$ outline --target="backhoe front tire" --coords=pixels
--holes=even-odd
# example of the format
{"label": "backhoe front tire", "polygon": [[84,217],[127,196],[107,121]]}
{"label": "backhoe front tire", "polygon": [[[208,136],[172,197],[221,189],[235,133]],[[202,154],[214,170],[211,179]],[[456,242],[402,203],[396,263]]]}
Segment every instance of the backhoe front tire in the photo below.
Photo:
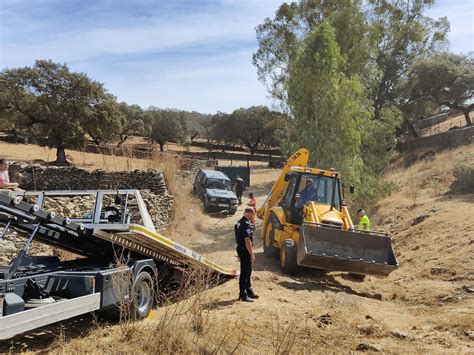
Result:
{"label": "backhoe front tire", "polygon": [[280,251],[280,265],[282,270],[285,274],[296,275],[298,271],[297,258],[297,249],[296,244],[294,240],[285,240],[282,244]]}
{"label": "backhoe front tire", "polygon": [[279,223],[276,217],[272,214],[269,218],[265,232],[263,243],[264,254],[266,257],[270,257],[274,258],[278,256],[279,254],[279,249],[274,246],[275,240],[275,227],[280,224]]}

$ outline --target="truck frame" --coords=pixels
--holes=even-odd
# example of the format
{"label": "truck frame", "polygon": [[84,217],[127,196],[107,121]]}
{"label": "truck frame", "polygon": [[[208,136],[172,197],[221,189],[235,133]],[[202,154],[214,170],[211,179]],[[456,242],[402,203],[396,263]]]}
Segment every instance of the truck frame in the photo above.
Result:
{"label": "truck frame", "polygon": [[[4,226],[0,239],[11,230],[25,238],[25,243],[9,265],[0,266],[0,340],[8,339],[18,334],[89,312],[98,311],[117,319],[124,304],[130,317],[140,320],[149,316],[155,303],[157,290],[181,279],[189,268],[201,268],[219,282],[235,277],[237,272],[222,267],[157,232],[140,192],[136,190],[83,190],[79,191],[13,191],[0,194],[0,225]],[[78,259],[63,261],[54,256],[27,256],[32,240],[78,255]],[[76,215],[62,216],[51,210],[65,203],[71,203],[77,207]],[[125,280],[126,286],[117,287],[117,280]]]}

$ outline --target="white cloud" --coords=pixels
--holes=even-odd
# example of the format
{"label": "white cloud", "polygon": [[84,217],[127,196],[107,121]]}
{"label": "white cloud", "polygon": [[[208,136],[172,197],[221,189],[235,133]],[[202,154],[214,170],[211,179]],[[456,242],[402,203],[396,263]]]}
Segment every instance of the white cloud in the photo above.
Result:
{"label": "white cloud", "polygon": [[[276,9],[283,0],[217,0],[205,4],[194,1],[176,1],[136,0],[132,1],[102,0],[83,2],[52,0],[34,1],[0,0],[0,65],[5,68],[32,64],[37,58],[50,58],[57,62],[66,62],[74,70],[86,72],[89,76],[104,83],[107,88],[121,100],[146,106],[173,107],[206,112],[231,111],[237,107],[271,103],[263,86],[258,80],[255,69],[251,63],[251,54],[256,48],[255,27],[267,17],[273,17]],[[445,0],[436,3],[428,14],[433,17],[447,16],[451,23],[450,41],[452,50],[459,53],[473,50],[473,13],[474,1],[450,1]],[[127,7],[134,6],[144,8],[142,12],[128,11]],[[158,3],[166,8],[161,12],[156,10]]]}

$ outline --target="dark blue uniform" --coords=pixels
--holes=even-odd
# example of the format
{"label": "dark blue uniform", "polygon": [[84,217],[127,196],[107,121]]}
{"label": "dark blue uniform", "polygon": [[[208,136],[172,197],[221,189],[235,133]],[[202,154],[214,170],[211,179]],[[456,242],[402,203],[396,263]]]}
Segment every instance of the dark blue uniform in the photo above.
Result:
{"label": "dark blue uniform", "polygon": [[250,253],[248,251],[245,244],[245,238],[249,238],[253,244],[253,235],[250,223],[248,219],[244,216],[236,223],[234,227],[237,246],[237,253],[240,259],[241,268],[240,272],[239,285],[240,297],[242,297],[253,292],[251,288],[251,281],[252,265]]}

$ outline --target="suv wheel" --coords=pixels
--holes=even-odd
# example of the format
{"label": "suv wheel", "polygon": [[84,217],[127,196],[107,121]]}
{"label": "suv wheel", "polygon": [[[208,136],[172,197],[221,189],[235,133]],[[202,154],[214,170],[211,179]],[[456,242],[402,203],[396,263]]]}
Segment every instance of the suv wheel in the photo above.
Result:
{"label": "suv wheel", "polygon": [[204,211],[206,212],[210,212],[210,208],[208,198],[206,195],[204,198]]}

